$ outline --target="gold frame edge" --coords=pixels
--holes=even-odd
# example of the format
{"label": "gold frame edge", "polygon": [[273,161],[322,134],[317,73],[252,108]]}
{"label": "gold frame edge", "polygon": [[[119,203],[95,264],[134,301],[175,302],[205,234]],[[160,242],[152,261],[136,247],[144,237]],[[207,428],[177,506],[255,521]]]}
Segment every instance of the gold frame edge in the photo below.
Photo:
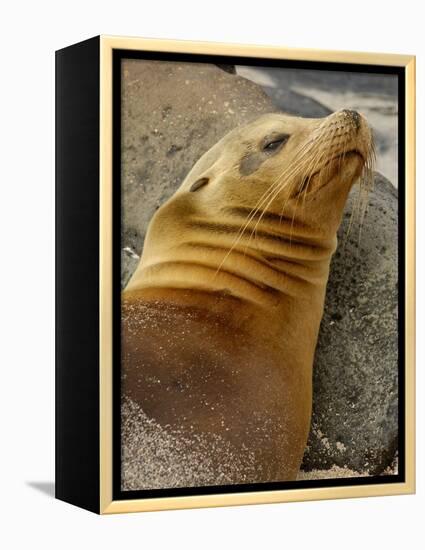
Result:
{"label": "gold frame edge", "polygon": [[405,65],[405,94],[406,100],[405,127],[405,215],[405,252],[406,256],[405,275],[405,380],[405,428],[406,484],[411,488],[409,492],[414,493],[416,484],[415,427],[416,422],[415,415],[415,329],[415,294],[416,290],[415,273],[415,266],[416,262],[415,253],[416,238],[415,229],[415,190],[416,168],[416,121],[415,117],[416,109],[416,97],[415,93],[416,75],[416,57],[411,57]]}
{"label": "gold frame edge", "polygon": [[[100,36],[100,118],[99,244],[99,365],[100,477],[99,512],[103,514],[256,504],[408,494],[415,493],[415,222],[415,57],[411,55],[300,49],[272,46],[264,46],[106,36]],[[270,491],[158,498],[122,500],[113,501],[112,493],[112,277],[112,55],[114,49],[142,50],[175,53],[189,53],[298,60],[393,66],[404,67],[406,77],[406,301],[405,345],[406,381],[405,387],[406,407],[406,479],[404,483],[395,483]]]}
{"label": "gold frame edge", "polygon": [[112,387],[113,381],[112,368],[113,364],[112,355],[112,210],[112,155],[113,139],[112,114],[112,46],[100,38],[100,57],[99,78],[100,82],[99,105],[100,112],[99,129],[99,159],[100,165],[99,176],[99,407],[100,436],[99,477],[99,498],[100,514],[112,503],[112,477],[113,473],[112,456],[112,426]]}

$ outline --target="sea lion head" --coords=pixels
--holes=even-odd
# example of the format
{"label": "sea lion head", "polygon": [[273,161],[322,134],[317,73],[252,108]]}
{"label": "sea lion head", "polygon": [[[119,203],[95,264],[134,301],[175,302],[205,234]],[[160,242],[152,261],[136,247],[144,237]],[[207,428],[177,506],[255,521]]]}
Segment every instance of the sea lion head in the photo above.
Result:
{"label": "sea lion head", "polygon": [[189,174],[181,187],[181,191],[194,193],[203,202],[220,201],[222,209],[229,208],[234,212],[236,207],[279,214],[282,218],[308,225],[313,232],[317,228],[319,235],[336,233],[347,196],[352,185],[370,165],[373,149],[371,132],[365,118],[355,111],[343,110],[321,119],[302,118],[273,113],[262,116],[251,123],[228,134],[202,157]]}
{"label": "sea lion head", "polygon": [[[175,268],[179,262],[192,261],[208,267],[217,274],[227,269],[233,275],[244,269],[242,255],[256,259],[273,268],[277,261],[294,260],[300,264],[322,259],[329,264],[330,258],[336,247],[336,236],[347,197],[354,182],[361,179],[361,187],[367,189],[371,180],[360,176],[370,175],[373,156],[373,143],[371,131],[365,118],[355,111],[342,110],[320,119],[299,118],[278,113],[264,115],[245,126],[234,129],[203,155],[189,173],[178,190],[156,213],[152,220],[147,234],[141,267],[150,268],[150,278],[154,264],[172,262]],[[142,280],[137,276],[132,279],[130,286],[137,281]]]}

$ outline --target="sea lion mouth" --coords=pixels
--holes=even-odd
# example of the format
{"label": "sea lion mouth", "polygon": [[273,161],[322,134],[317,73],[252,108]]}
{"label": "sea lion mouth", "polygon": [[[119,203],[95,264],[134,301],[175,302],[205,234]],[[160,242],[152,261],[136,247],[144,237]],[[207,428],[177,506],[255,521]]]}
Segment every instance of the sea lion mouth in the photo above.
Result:
{"label": "sea lion mouth", "polygon": [[340,153],[332,157],[319,169],[315,171],[312,175],[304,176],[301,184],[293,195],[293,199],[301,195],[311,194],[318,191],[328,185],[342,168],[345,160],[357,158],[361,161],[360,167],[363,167],[366,163],[366,159],[363,153],[358,149],[354,149],[341,153]]}

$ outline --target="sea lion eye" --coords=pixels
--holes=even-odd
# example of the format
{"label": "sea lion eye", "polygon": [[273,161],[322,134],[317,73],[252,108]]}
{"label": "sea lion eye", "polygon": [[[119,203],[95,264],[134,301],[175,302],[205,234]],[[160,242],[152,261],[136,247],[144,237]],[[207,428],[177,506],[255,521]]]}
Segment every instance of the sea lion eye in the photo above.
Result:
{"label": "sea lion eye", "polygon": [[264,145],[263,146],[263,150],[267,152],[274,152],[287,142],[290,136],[286,134],[278,137],[276,137],[266,140]]}

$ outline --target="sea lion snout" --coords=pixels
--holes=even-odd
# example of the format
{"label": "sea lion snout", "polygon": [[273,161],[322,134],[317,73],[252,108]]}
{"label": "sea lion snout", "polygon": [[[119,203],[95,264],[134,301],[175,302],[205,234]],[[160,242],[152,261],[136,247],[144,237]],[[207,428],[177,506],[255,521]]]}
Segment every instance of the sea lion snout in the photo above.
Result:
{"label": "sea lion snout", "polygon": [[[315,138],[317,148],[327,153],[324,158],[325,164],[340,154],[342,159],[348,158],[351,153],[356,153],[363,158],[363,165],[374,158],[374,151],[372,131],[365,117],[355,110],[343,109],[333,113],[324,119],[317,127]],[[344,171],[341,162],[339,167],[340,171]]]}
{"label": "sea lion snout", "polygon": [[347,109],[342,109],[331,114],[327,117],[324,120],[337,125],[343,128],[349,129],[355,133],[358,133],[362,128],[369,129],[368,124],[366,120],[358,111]]}
{"label": "sea lion snout", "polygon": [[361,116],[357,111],[353,110],[344,109],[340,112],[342,113],[349,118],[353,122],[356,129],[359,130],[359,129],[361,125]]}

